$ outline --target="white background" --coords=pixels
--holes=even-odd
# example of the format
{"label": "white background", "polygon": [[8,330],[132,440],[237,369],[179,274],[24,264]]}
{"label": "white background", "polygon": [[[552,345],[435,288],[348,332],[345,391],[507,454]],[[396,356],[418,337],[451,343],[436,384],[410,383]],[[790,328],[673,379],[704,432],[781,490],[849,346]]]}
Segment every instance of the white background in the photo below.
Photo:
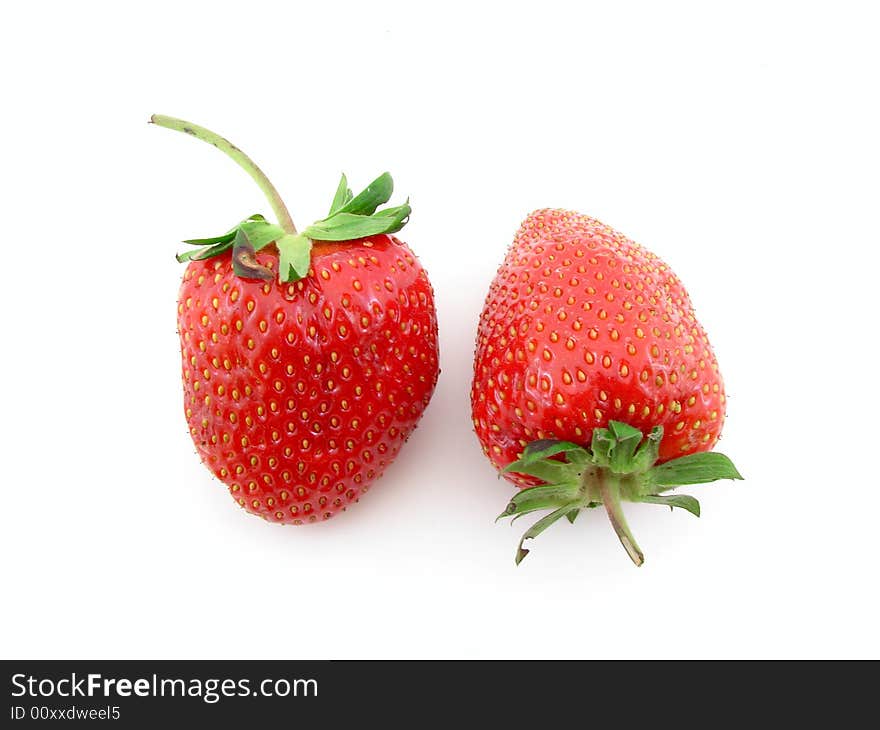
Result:
{"label": "white background", "polygon": [[[0,650],[5,658],[674,657],[879,657],[876,526],[880,510],[877,329],[879,168],[876,23],[871,3],[482,3],[167,3],[16,3],[1,10],[3,247],[2,468]],[[341,170],[359,187],[387,168],[415,209],[404,235],[431,274],[439,309],[442,374],[433,402],[401,457],[360,504],[325,524],[302,528],[272,526],[241,511],[197,459],[182,414],[175,316],[178,239],[222,230],[252,211],[270,212],[250,178],[208,145],[145,123],[154,111],[215,127],[251,154],[268,171],[301,225],[323,215]],[[632,567],[600,510],[546,532],[519,569],[512,561],[522,522],[492,525],[512,489],[495,478],[470,428],[468,396],[475,325],[486,289],[522,217],[539,206],[569,207],[596,216],[660,254],[684,280],[715,346],[730,397],[722,450],[733,458],[747,480],[696,487],[703,518],[646,505],[628,507],[629,521],[648,557],[643,569]]]}

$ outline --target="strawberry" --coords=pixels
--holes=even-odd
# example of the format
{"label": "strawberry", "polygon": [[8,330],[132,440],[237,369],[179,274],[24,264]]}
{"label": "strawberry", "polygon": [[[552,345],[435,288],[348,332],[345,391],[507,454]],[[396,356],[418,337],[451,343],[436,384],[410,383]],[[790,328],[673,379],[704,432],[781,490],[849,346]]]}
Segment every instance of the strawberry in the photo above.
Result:
{"label": "strawberry", "polygon": [[479,324],[471,396],[473,423],[484,452],[505,477],[522,488],[500,517],[514,517],[540,510],[553,510],[526,532],[515,556],[518,564],[528,552],[521,546],[564,515],[572,522],[581,509],[604,506],[623,546],[638,566],[644,556],[628,529],[620,501],[648,502],[683,508],[699,516],[699,504],[690,496],[661,494],[675,486],[741,477],[727,457],[710,451],[719,438],[725,414],[725,392],[718,366],[705,332],[696,319],[689,296],[675,274],[656,256],[596,219],[564,210],[537,210],[523,222],[489,290]]}
{"label": "strawberry", "polygon": [[437,326],[432,289],[426,273],[408,246],[391,234],[401,229],[410,213],[409,205],[377,210],[391,195],[393,184],[387,172],[354,197],[343,175],[328,216],[298,233],[274,187],[250,159],[224,139],[201,127],[168,117],[154,116],[150,121],[213,143],[247,170],[266,193],[280,223],[271,224],[261,215],[250,216],[219,237],[186,241],[195,247],[177,259],[188,262],[180,289],[178,315],[183,371],[184,407],[189,430],[202,461],[224,483],[240,506],[272,522],[299,524],[327,519],[358,499],[395,458],[427,407],[438,376]]}

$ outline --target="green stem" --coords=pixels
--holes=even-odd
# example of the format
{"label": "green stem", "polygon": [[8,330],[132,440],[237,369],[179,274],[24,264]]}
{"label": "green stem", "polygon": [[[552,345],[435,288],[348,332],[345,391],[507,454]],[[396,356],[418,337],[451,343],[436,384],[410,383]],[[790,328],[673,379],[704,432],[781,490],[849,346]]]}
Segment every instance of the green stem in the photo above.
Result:
{"label": "green stem", "polygon": [[223,152],[232,159],[252,177],[267,198],[275,214],[282,229],[288,234],[296,234],[297,230],[287,208],[273,184],[257,165],[237,147],[226,139],[203,127],[177,118],[161,115],[152,115],[150,122],[159,126],[186,133],[196,138],[211,144]]}
{"label": "green stem", "polygon": [[611,476],[600,470],[599,477],[599,489],[608,515],[612,525],[621,543],[636,566],[641,566],[644,561],[644,556],[629,528],[621,506],[620,497],[620,486],[615,477]]}

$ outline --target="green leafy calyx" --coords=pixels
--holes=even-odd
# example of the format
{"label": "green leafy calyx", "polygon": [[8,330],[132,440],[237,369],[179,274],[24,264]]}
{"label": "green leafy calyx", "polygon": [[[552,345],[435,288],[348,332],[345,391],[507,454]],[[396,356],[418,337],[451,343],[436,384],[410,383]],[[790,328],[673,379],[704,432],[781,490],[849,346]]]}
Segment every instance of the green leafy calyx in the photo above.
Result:
{"label": "green leafy calyx", "polygon": [[621,505],[624,501],[657,504],[685,510],[699,517],[701,507],[696,499],[687,495],[666,495],[662,493],[678,486],[698,484],[724,479],[743,479],[732,462],[722,454],[713,452],[693,454],[656,465],[664,429],[658,425],[646,435],[626,423],[610,421],[607,428],[595,429],[589,447],[565,441],[543,439],[528,444],[519,458],[502,471],[531,476],[541,480],[543,484],[522,490],[516,494],[499,517],[516,519],[532,512],[551,510],[523,535],[516,552],[516,564],[530,552],[522,546],[524,542],[535,537],[564,516],[573,523],[580,511],[603,506],[620,541],[636,565],[642,565],[644,557],[627,524]]}
{"label": "green leafy calyx", "polygon": [[283,200],[267,176],[241,149],[213,131],[188,121],[164,115],[151,115],[150,123],[183,133],[210,144],[225,154],[248,173],[264,194],[277,218],[278,224],[272,224],[259,214],[250,216],[220,236],[184,241],[196,249],[177,256],[178,261],[200,260],[219,255],[232,248],[234,272],[241,277],[271,280],[275,277],[270,269],[258,263],[255,253],[273,242],[279,253],[278,277],[281,282],[295,281],[308,275],[312,241],[341,242],[369,236],[396,232],[404,226],[411,212],[408,201],[400,206],[379,210],[390,198],[393,191],[393,182],[389,173],[383,173],[356,196],[349,187],[346,176],[342,175],[327,216],[299,233]]}
{"label": "green leafy calyx", "polygon": [[268,221],[260,214],[251,215],[221,235],[207,238],[186,240],[194,249],[177,255],[178,261],[203,260],[233,250],[233,266],[236,274],[244,278],[271,280],[275,277],[271,270],[258,264],[254,254],[269,245],[274,243],[279,255],[278,279],[282,282],[296,281],[306,276],[309,270],[312,241],[341,242],[374,235],[392,233],[400,230],[406,223],[411,212],[408,201],[400,206],[378,209],[390,199],[393,189],[393,182],[390,174],[384,172],[355,197],[343,173],[327,216],[309,226],[300,233],[291,233]]}

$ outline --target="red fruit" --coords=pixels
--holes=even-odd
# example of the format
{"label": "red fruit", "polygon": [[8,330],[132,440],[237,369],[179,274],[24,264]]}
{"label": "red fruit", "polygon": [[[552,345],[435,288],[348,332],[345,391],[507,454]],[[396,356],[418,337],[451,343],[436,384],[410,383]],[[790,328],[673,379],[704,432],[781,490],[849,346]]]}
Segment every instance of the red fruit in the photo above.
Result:
{"label": "red fruit", "polygon": [[[272,521],[296,523],[328,518],[357,499],[394,459],[416,425],[432,395],[438,371],[436,318],[431,287],[425,272],[408,247],[394,237],[382,235],[322,248],[313,254],[310,275],[294,283],[244,281],[233,273],[230,254],[188,264],[180,291],[178,322],[183,360],[184,401],[189,429],[202,460],[229,489],[239,505]],[[258,263],[277,271],[278,254],[260,251]]]}
{"label": "red fruit", "polygon": [[437,327],[432,288],[424,270],[407,245],[389,234],[400,229],[409,213],[409,205],[375,212],[391,196],[391,177],[383,174],[358,196],[352,195],[343,176],[328,217],[297,233],[280,198],[256,166],[226,141],[196,125],[164,117],[153,117],[155,123],[195,135],[230,153],[260,183],[282,223],[279,227],[253,215],[222,236],[187,242],[202,247],[178,258],[189,261],[180,290],[177,316],[183,362],[184,405],[190,433],[203,462],[226,485],[240,506],[270,521],[297,524],[327,519],[359,498],[394,459],[429,403],[438,375]]}
{"label": "red fruit", "polygon": [[[659,258],[595,219],[562,210],[539,210],[526,218],[491,286],[480,321],[472,395],[474,425],[485,452],[499,469],[510,464],[530,440],[552,438],[589,442],[593,428],[606,426],[609,419],[623,420],[640,430],[661,424],[667,432],[660,449],[661,462],[689,452],[710,450],[719,437],[725,411],[724,389],[716,360],[704,331],[695,318],[690,300],[677,277]],[[514,474],[507,477],[523,484]]]}
{"label": "red fruit", "polygon": [[[589,470],[603,466],[591,444],[597,434],[612,440],[623,434],[608,433],[609,426],[629,426],[639,433],[634,450],[645,432],[660,428],[664,437],[654,437],[656,453],[650,464],[628,465],[630,481],[640,479],[639,491],[632,485],[620,487],[614,501],[658,496],[659,485],[646,476],[653,465],[710,450],[719,438],[726,411],[723,383],[708,338],[694,316],[689,296],[676,276],[658,257],[593,218],[561,210],[538,210],[526,218],[490,288],[480,320],[471,395],[473,422],[484,451],[498,469],[507,469],[525,454],[546,451],[553,439],[584,447],[587,453],[566,474],[556,474],[562,452],[571,463],[572,451],[560,449],[549,455],[551,466],[505,471],[504,476],[522,487],[565,479],[578,482],[579,496],[569,492],[546,506],[560,508],[570,503],[569,517],[580,508],[606,504]],[[554,479],[546,478],[546,469],[554,470]],[[631,442],[636,437],[629,431],[624,432]],[[542,442],[527,451],[528,444]]]}

